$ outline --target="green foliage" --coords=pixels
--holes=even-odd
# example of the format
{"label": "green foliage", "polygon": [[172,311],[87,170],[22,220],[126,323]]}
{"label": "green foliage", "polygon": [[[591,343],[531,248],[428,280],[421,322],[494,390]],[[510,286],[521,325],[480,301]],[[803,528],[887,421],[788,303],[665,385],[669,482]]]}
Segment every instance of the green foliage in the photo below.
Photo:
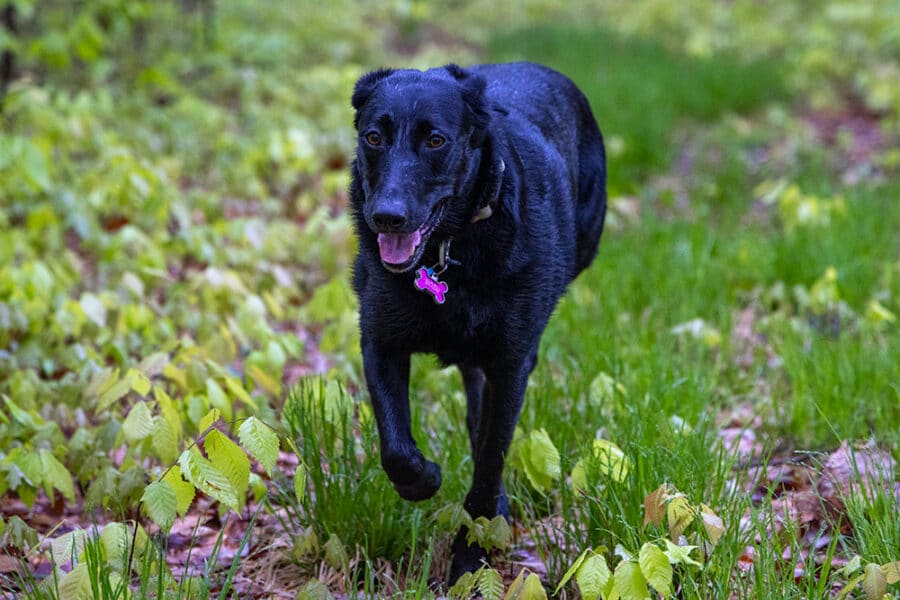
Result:
{"label": "green foliage", "polygon": [[545,492],[550,490],[554,482],[560,479],[560,455],[545,429],[540,429],[518,437],[513,441],[509,453],[509,462],[510,466],[524,473],[533,487],[538,491]]}

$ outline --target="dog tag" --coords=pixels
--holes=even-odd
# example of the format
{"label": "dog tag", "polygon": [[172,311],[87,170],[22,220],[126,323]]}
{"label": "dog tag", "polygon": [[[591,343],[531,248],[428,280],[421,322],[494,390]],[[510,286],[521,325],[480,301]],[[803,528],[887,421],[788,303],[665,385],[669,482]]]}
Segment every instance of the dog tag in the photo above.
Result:
{"label": "dog tag", "polygon": [[448,287],[447,283],[439,281],[434,273],[434,269],[422,267],[418,271],[418,277],[413,283],[418,290],[430,293],[437,304],[443,304],[445,301],[445,295],[448,291]]}

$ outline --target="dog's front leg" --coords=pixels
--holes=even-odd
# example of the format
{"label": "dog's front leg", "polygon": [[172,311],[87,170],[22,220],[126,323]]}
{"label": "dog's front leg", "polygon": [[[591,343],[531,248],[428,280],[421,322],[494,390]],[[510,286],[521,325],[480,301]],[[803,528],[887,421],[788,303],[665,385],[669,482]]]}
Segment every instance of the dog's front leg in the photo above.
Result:
{"label": "dog's front leg", "polygon": [[[483,516],[490,518],[497,514],[499,504],[509,510],[502,488],[502,477],[505,455],[510,445],[523,401],[528,377],[534,365],[534,358],[530,357],[518,364],[486,370],[486,380],[481,397],[476,439],[473,450],[473,484],[463,504],[473,519]],[[453,542],[453,560],[451,565],[450,582],[454,583],[463,573],[477,570],[488,555],[478,544],[467,544],[467,529],[463,527]]]}
{"label": "dog's front leg", "polygon": [[432,497],[441,486],[441,473],[438,465],[426,459],[416,445],[411,432],[409,402],[410,353],[397,353],[363,343],[364,370],[379,432],[382,465],[399,495],[407,500],[416,501]]}

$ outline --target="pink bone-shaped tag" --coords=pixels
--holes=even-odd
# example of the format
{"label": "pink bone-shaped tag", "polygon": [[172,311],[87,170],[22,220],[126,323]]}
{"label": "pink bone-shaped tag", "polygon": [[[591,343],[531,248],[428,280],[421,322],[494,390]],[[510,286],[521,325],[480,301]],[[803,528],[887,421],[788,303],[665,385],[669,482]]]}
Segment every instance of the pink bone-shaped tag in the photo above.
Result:
{"label": "pink bone-shaped tag", "polygon": [[435,279],[428,273],[428,269],[423,267],[418,270],[419,276],[414,282],[415,287],[420,290],[429,292],[433,297],[434,301],[439,304],[445,303],[445,294],[448,290],[448,286],[445,282],[441,282]]}

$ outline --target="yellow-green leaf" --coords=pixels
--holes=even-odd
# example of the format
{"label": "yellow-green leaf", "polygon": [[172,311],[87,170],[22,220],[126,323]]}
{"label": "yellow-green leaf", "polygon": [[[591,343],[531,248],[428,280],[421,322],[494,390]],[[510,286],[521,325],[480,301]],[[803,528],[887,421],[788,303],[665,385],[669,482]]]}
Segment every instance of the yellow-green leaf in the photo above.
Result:
{"label": "yellow-green leaf", "polygon": [[242,445],[263,467],[271,475],[278,457],[279,443],[277,434],[264,423],[255,417],[251,416],[242,423],[238,429],[238,435]]}
{"label": "yellow-green leaf", "polygon": [[232,408],[231,403],[224,391],[212,377],[206,379],[206,390],[207,398],[211,406],[220,410],[225,420],[230,422],[232,418]]}
{"label": "yellow-green leaf", "polygon": [[602,555],[598,554],[592,552],[590,556],[586,558],[576,573],[575,578],[580,592],[585,600],[595,600],[600,597],[610,578],[610,572],[605,559]]}
{"label": "yellow-green leaf", "polygon": [[559,479],[561,474],[559,453],[545,430],[541,429],[532,432],[516,440],[513,447],[510,451],[510,464],[524,473],[529,481],[536,490],[545,493],[551,489],[553,482]]}
{"label": "yellow-green leaf", "polygon": [[894,561],[896,562],[887,563],[880,566],[885,576],[887,584],[891,585],[900,581],[900,561]]}
{"label": "yellow-green leaf", "polygon": [[40,461],[42,469],[42,480],[44,483],[44,489],[48,496],[52,496],[50,489],[52,487],[59,491],[65,498],[71,502],[75,501],[74,487],[71,474],[60,461],[56,459],[50,451],[45,449],[40,449]]}
{"label": "yellow-green leaf", "polygon": [[623,600],[648,600],[650,597],[646,579],[641,572],[640,566],[636,561],[624,560],[618,564],[613,576],[614,582],[615,590]]}
{"label": "yellow-green leaf", "polygon": [[136,369],[129,369],[125,379],[129,381],[131,389],[133,390],[142,396],[146,396],[150,393],[152,386],[150,379],[142,372]]}
{"label": "yellow-green leaf", "polygon": [[694,508],[683,494],[679,494],[670,500],[667,506],[667,524],[670,536],[673,541],[677,541],[684,531],[691,523],[694,520],[696,512]]}
{"label": "yellow-green leaf", "polygon": [[638,560],[641,571],[644,577],[655,590],[665,598],[668,598],[672,593],[672,588],[673,570],[667,556],[654,544],[647,542],[641,547]]}
{"label": "yellow-green leaf", "polygon": [[153,430],[153,419],[149,408],[145,402],[141,401],[134,405],[122,425],[122,430],[128,442],[133,443],[143,440],[151,434]]}
{"label": "yellow-green leaf", "polygon": [[565,573],[554,590],[554,595],[557,595],[562,588],[571,578],[577,572],[591,550],[587,549],[582,552]]}
{"label": "yellow-green leaf", "polygon": [[483,565],[476,574],[476,584],[475,586],[481,595],[482,600],[500,600],[503,594],[503,584],[502,577],[498,571]]}
{"label": "yellow-green leaf", "polygon": [[335,569],[341,570],[345,569],[349,562],[346,550],[340,538],[335,534],[331,534],[328,540],[323,547],[325,554],[325,562],[330,566]]}
{"label": "yellow-green leaf", "polygon": [[547,600],[547,595],[538,575],[531,573],[526,578],[520,594],[518,597],[519,600]]}
{"label": "yellow-green leaf", "polygon": [[86,532],[80,529],[75,529],[71,531],[51,540],[50,545],[51,556],[54,563],[59,565],[76,561],[83,551],[87,538]]}
{"label": "yellow-green leaf", "polygon": [[881,600],[887,590],[887,580],[884,572],[878,564],[870,563],[865,566],[864,573],[864,577],[862,585],[868,600]]}
{"label": "yellow-green leaf", "polygon": [[168,483],[175,493],[176,497],[176,508],[179,515],[184,516],[192,504],[195,494],[196,489],[194,485],[184,479],[179,466],[175,465],[163,476],[162,481]]}
{"label": "yellow-green leaf", "polygon": [[180,442],[183,431],[182,420],[174,403],[168,394],[159,386],[154,389],[154,396],[158,403],[160,415],[165,419],[176,438],[176,445]]}
{"label": "yellow-green leaf", "polygon": [[664,552],[668,558],[670,563],[681,563],[702,568],[702,564],[690,558],[690,552],[698,546],[680,546],[673,543],[668,540],[664,540],[667,548]]}
{"label": "yellow-green leaf", "polygon": [[155,416],[152,420],[152,424],[151,443],[156,456],[165,463],[172,463],[177,459],[179,447],[179,440],[166,419],[161,416]]}
{"label": "yellow-green leaf", "polygon": [[228,507],[237,510],[240,504],[237,492],[228,477],[214,466],[209,460],[202,456],[195,446],[182,453],[179,459],[182,475],[199,490]]}
{"label": "yellow-green leaf", "polygon": [[213,467],[226,476],[236,492],[238,500],[238,508],[243,507],[249,486],[250,462],[245,452],[229,438],[214,428],[206,437],[204,447]]}
{"label": "yellow-green leaf", "polygon": [[485,526],[484,533],[483,547],[489,551],[496,548],[502,550],[506,549],[509,545],[512,538],[512,532],[508,523],[505,517],[501,515],[497,515],[490,520]]}
{"label": "yellow-green leaf", "polygon": [[59,598],[64,598],[67,600],[93,600],[94,596],[91,585],[91,580],[86,563],[79,563],[74,566],[70,572],[62,576],[59,582],[58,587]]}
{"label": "yellow-green leaf", "polygon": [[258,410],[258,406],[257,404],[239,381],[233,377],[227,376],[224,380],[227,390],[234,396],[235,396],[245,404],[254,410]]}
{"label": "yellow-green leaf", "polygon": [[164,532],[169,531],[176,517],[178,500],[174,489],[166,480],[151,482],[145,489],[141,499],[142,505],[145,512],[160,528]]}
{"label": "yellow-green leaf", "polygon": [[296,595],[296,600],[333,600],[333,597],[326,585],[321,582],[317,579],[312,579],[302,586]]}
{"label": "yellow-green leaf", "polygon": [[221,418],[221,411],[217,408],[212,408],[206,415],[200,419],[198,426],[199,431],[201,434],[206,431],[215,423]]}

